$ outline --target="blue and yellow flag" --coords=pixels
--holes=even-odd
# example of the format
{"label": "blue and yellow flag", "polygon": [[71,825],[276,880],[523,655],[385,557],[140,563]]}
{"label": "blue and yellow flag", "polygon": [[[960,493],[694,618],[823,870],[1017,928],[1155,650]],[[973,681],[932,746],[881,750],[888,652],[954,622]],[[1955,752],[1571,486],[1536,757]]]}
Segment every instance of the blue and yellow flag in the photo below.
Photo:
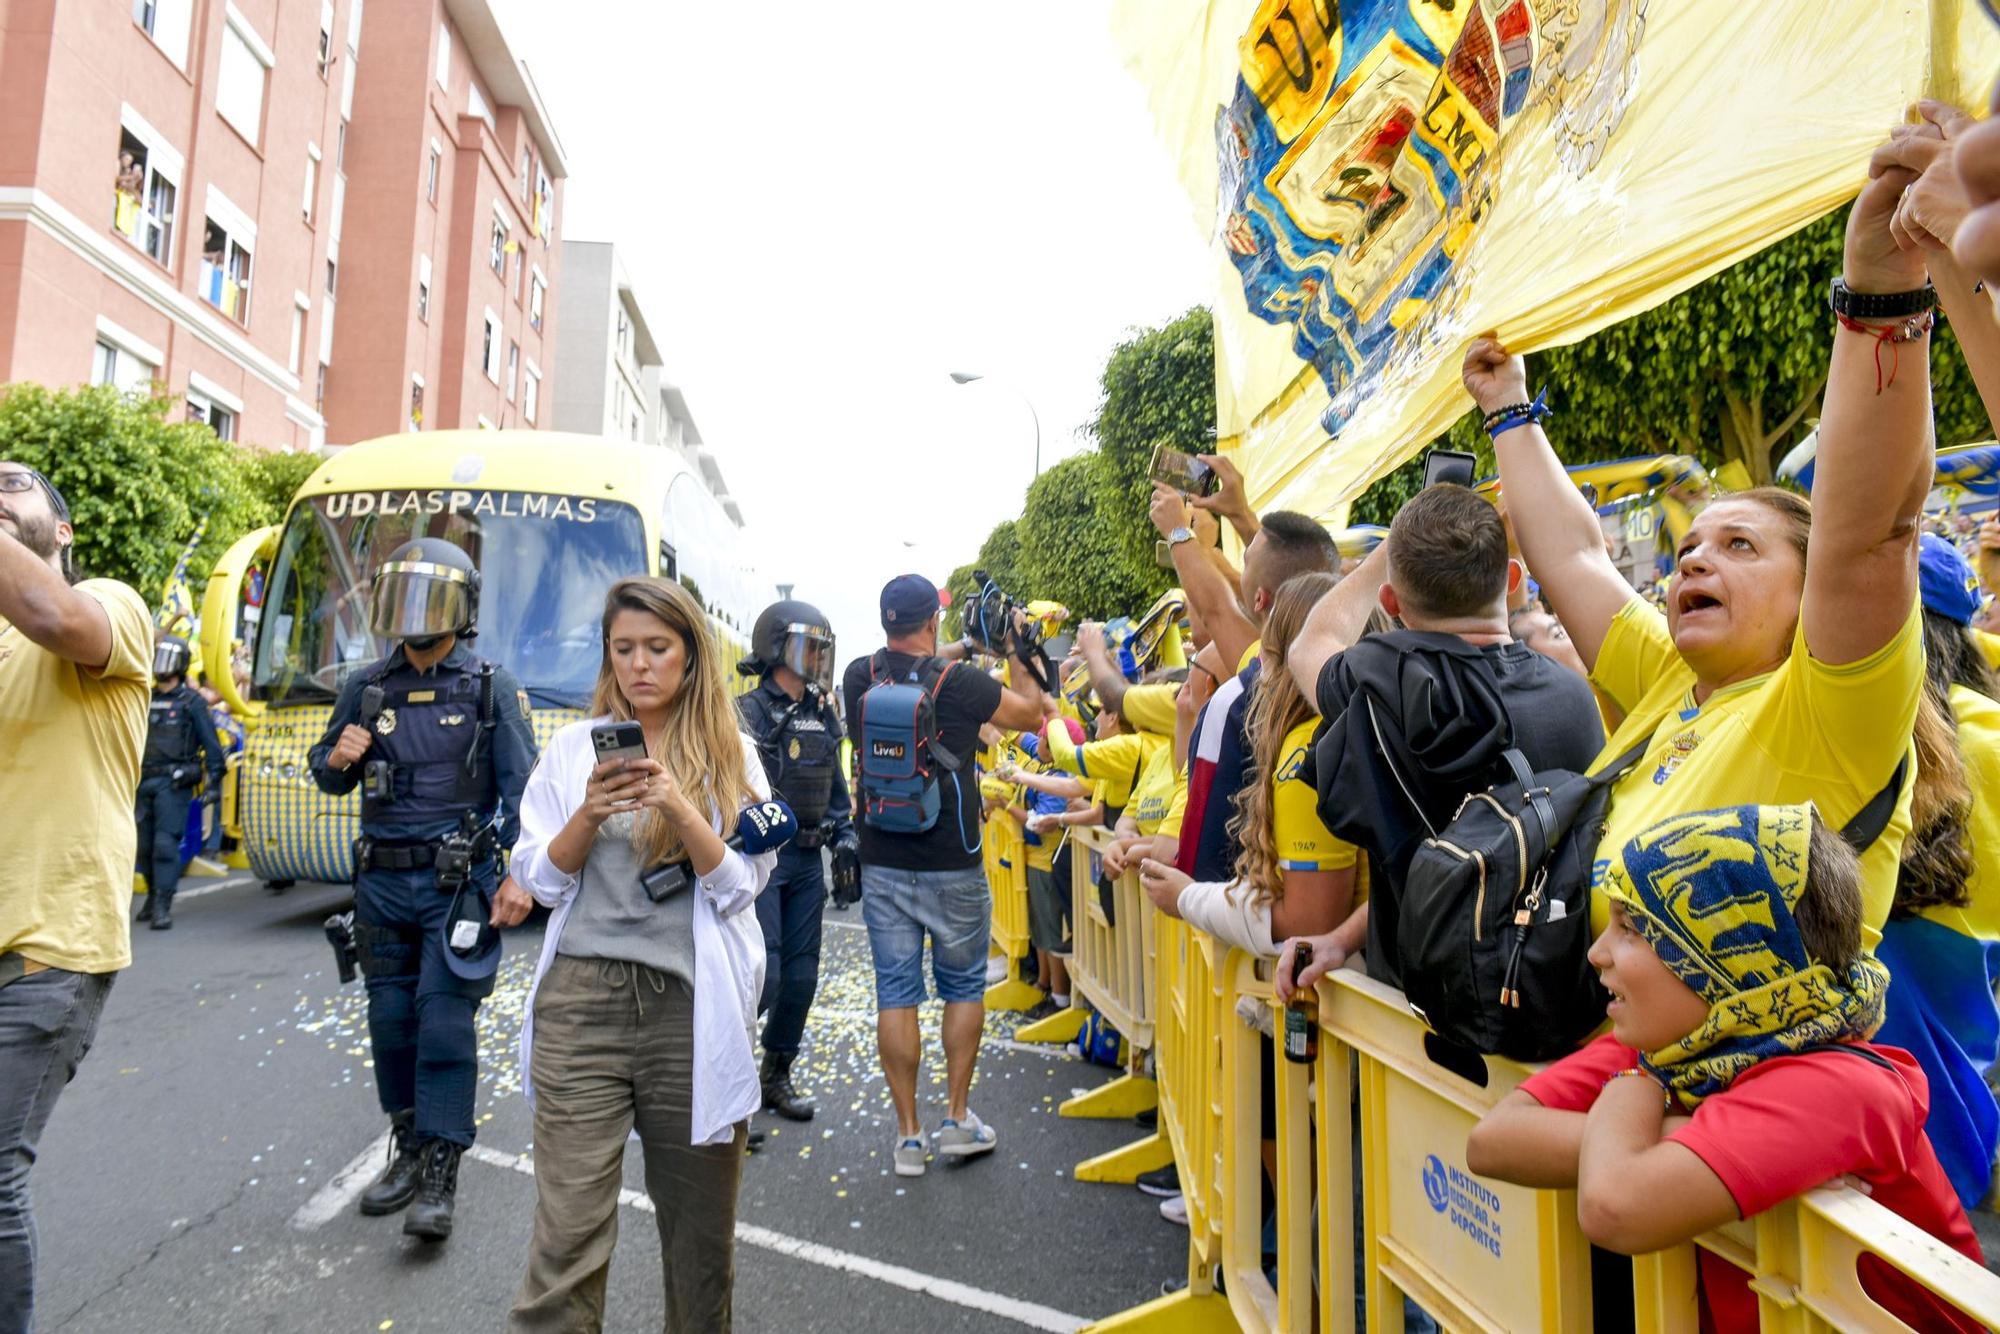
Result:
{"label": "blue and yellow flag", "polygon": [[1874,0],[1835,7],[1706,0],[1119,0],[1113,26],[1213,246],[1219,437],[1244,468],[1256,507],[1280,505],[1337,521],[1346,500],[1436,436],[1469,406],[1457,373],[1464,343],[1490,329],[1521,351],[1571,342],[1662,302],[1840,205],[1859,188],[1869,152],[1922,94],[1980,107],[2000,59],[2000,39],[1970,0]]}

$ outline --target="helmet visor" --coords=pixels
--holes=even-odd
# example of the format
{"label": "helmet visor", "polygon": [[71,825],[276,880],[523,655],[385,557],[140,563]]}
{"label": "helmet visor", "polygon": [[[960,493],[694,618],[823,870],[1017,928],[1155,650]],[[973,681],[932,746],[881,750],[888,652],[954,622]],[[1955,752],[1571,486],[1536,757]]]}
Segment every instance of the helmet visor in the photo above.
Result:
{"label": "helmet visor", "polygon": [[464,570],[420,560],[385,563],[375,576],[371,596],[370,629],[377,637],[393,640],[437,638],[465,630],[471,623],[471,589]]}
{"label": "helmet visor", "polygon": [[825,628],[804,624],[791,624],[786,627],[781,652],[782,663],[807,681],[817,682],[824,689],[831,690],[834,652],[834,638]]}
{"label": "helmet visor", "polygon": [[152,674],[156,679],[184,675],[189,661],[189,650],[186,645],[178,642],[167,641],[156,644],[152,662]]}

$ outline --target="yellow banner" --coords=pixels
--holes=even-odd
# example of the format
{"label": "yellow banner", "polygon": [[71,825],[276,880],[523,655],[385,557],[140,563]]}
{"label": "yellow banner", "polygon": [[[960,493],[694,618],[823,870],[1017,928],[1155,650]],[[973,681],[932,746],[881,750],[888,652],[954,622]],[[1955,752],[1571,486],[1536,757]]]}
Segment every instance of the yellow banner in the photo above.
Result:
{"label": "yellow banner", "polygon": [[1464,342],[1490,329],[1522,351],[1575,341],[1664,301],[1843,203],[1863,181],[1867,153],[1923,94],[1981,108],[2000,58],[2000,36],[1971,0],[1345,0],[1118,0],[1112,23],[1214,250],[1219,437],[1245,469],[1255,501],[1337,520],[1349,498],[1433,439],[1469,407],[1457,370]]}

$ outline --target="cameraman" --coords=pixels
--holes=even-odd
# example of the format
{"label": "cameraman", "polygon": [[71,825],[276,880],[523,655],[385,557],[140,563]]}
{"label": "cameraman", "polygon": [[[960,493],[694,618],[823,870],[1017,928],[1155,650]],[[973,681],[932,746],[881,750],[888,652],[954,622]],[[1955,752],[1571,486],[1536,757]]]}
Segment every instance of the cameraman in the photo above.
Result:
{"label": "cameraman", "polygon": [[187,642],[175,636],[162,636],[155,645],[152,663],[154,680],[137,802],[138,841],[149,892],[137,917],[158,931],[172,928],[170,910],[182,868],[182,843],[195,790],[206,773],[210,791],[219,791],[227,761],[206,700],[185,681],[190,654]]}
{"label": "cameraman", "polygon": [[[863,787],[860,838],[864,916],[876,975],[879,1054],[899,1122],[892,1163],[898,1176],[922,1175],[927,1161],[915,1097],[922,1042],[916,1009],[925,997],[923,962],[925,939],[930,938],[934,987],[945,1004],[943,1035],[948,1074],[948,1109],[936,1135],[940,1155],[963,1158],[989,1153],[998,1138],[966,1105],[984,1021],[985,964],[991,932],[992,905],[981,857],[981,798],[976,774],[947,767],[937,773],[939,804],[935,822],[921,832],[896,832],[879,826]],[[1043,722],[1043,694],[1036,680],[1041,657],[1020,636],[1025,616],[1016,612],[1010,642],[1015,664],[1013,689],[976,670],[955,670],[970,651],[964,643],[939,650],[937,638],[941,602],[935,585],[913,573],[890,580],[879,598],[887,649],[849,664],[842,684],[865,779],[864,697],[881,684],[916,682],[933,698],[939,746],[969,766],[983,724],[1031,732]]]}

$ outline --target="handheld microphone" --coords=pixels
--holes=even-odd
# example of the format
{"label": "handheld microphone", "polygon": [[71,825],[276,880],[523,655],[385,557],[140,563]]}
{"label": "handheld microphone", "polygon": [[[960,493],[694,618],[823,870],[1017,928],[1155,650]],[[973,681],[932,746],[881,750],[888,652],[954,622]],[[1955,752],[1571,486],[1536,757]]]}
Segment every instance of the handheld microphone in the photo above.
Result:
{"label": "handheld microphone", "polygon": [[799,831],[798,820],[789,805],[779,799],[774,798],[745,808],[740,812],[736,829],[726,841],[728,845],[750,856],[778,850],[793,840]]}

